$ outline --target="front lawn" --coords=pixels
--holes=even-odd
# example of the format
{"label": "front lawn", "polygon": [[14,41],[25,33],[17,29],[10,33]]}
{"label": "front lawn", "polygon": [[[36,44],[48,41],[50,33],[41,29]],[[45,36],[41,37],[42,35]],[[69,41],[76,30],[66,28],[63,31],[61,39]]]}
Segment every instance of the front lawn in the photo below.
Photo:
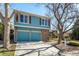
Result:
{"label": "front lawn", "polygon": [[0,47],[0,56],[14,56],[15,52],[15,50],[16,46],[13,44],[11,44],[10,50],[8,50],[2,47]]}

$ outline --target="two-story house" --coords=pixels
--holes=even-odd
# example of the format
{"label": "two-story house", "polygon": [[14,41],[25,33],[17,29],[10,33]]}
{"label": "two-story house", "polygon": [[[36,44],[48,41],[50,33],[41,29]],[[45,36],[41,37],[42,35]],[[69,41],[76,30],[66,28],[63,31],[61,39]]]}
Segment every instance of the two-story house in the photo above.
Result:
{"label": "two-story house", "polygon": [[32,41],[42,41],[40,40],[44,41],[48,41],[49,37],[48,39],[49,34],[50,24],[50,17],[44,16],[39,15],[27,12],[16,10],[15,9],[14,18],[14,40],[15,42],[20,41],[27,41],[25,42]]}

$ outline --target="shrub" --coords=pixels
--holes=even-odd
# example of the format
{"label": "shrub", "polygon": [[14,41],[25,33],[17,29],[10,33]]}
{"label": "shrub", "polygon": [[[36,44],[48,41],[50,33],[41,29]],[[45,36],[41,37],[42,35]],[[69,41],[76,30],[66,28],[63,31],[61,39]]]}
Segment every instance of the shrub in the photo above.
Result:
{"label": "shrub", "polygon": [[74,46],[79,46],[79,42],[75,41],[71,41],[67,44],[69,45]]}

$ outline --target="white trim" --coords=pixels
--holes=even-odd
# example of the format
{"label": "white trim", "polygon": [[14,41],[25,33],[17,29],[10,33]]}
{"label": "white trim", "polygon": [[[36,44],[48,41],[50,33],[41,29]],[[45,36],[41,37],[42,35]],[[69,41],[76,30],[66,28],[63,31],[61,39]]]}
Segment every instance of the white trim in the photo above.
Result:
{"label": "white trim", "polygon": [[41,31],[29,31],[32,32],[41,33]]}
{"label": "white trim", "polygon": [[23,27],[32,28],[43,29],[48,29],[49,30],[51,28],[44,28],[40,27],[28,26],[16,25],[13,26],[19,27]]}
{"label": "white trim", "polygon": [[[23,19],[24,22],[22,22],[23,24],[29,24],[29,15],[23,15],[24,18]],[[25,22],[25,16],[27,16],[27,23]],[[20,23],[21,23],[21,22]]]}
{"label": "white trim", "polygon": [[[41,26],[49,26],[48,24],[48,20],[47,19],[41,19]],[[47,25],[45,25],[46,20],[47,20]],[[42,24],[43,20],[44,20],[44,25]]]}
{"label": "white trim", "polygon": [[31,41],[31,32],[29,32],[29,41]]}
{"label": "white trim", "polygon": [[31,32],[28,30],[16,30],[17,33],[17,31],[24,32]]}
{"label": "white trim", "polygon": [[41,31],[36,31],[24,30],[16,30],[17,33],[17,31],[24,32],[34,32],[41,33]]}
{"label": "white trim", "polygon": [[[18,22],[14,22],[17,23],[28,24],[29,24],[29,15],[19,14],[18,15]],[[21,22],[20,17],[20,15],[23,15],[23,22]],[[25,16],[27,16],[27,23],[25,23]],[[15,19],[16,21],[16,18]]]}
{"label": "white trim", "polygon": [[16,22],[17,25],[17,23],[24,24],[30,24],[28,23],[20,22]]}

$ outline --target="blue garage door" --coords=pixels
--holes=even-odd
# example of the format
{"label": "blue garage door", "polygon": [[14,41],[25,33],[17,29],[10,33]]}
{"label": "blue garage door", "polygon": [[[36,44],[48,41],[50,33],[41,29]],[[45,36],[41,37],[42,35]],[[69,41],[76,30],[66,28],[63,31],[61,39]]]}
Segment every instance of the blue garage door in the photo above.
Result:
{"label": "blue garage door", "polygon": [[31,41],[40,41],[41,39],[41,32],[31,32]]}
{"label": "blue garage door", "polygon": [[17,38],[17,41],[29,41],[29,32],[17,31],[17,36],[16,34]]}

